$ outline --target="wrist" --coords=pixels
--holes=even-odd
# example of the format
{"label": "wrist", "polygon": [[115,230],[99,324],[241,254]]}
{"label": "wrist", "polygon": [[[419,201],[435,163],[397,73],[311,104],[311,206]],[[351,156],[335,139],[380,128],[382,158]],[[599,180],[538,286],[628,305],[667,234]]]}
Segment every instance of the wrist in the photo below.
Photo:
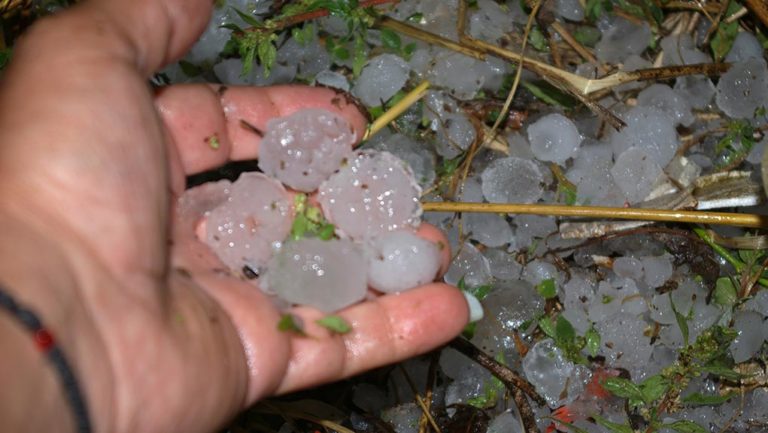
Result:
{"label": "wrist", "polygon": [[[56,346],[64,356],[77,383],[89,412],[92,431],[109,431],[108,419],[111,412],[111,375],[103,347],[88,312],[84,307],[79,294],[78,277],[73,271],[70,261],[71,257],[63,253],[51,239],[27,225],[0,214],[0,226],[4,232],[0,244],[0,278],[4,291],[18,303],[35,314],[50,333]],[[6,374],[20,373],[12,379],[20,386],[29,382],[23,393],[25,399],[13,408],[18,421],[25,422],[17,428],[6,428],[5,421],[0,421],[3,431],[35,431],[45,429],[57,431],[75,431],[75,418],[63,385],[61,375],[43,350],[36,348],[34,335],[6,311],[0,310],[0,331],[5,348],[0,349],[0,353],[14,354],[8,361],[17,365],[12,369],[4,369]],[[29,429],[30,423],[47,424],[39,429]]]}

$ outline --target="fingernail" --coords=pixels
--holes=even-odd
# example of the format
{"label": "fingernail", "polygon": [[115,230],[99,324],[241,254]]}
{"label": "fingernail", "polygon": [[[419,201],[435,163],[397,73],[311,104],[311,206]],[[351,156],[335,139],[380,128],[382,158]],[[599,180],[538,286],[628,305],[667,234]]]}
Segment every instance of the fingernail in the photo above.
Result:
{"label": "fingernail", "polygon": [[483,308],[479,300],[473,295],[463,290],[462,292],[465,298],[469,307],[470,318],[470,322],[474,322],[479,320],[484,317],[484,313]]}

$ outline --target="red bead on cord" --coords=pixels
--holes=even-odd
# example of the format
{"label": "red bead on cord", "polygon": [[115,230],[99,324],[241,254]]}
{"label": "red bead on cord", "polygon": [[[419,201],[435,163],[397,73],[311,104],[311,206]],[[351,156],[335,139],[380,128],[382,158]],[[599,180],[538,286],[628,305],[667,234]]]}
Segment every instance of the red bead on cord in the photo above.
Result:
{"label": "red bead on cord", "polygon": [[52,334],[48,330],[44,329],[40,329],[35,332],[35,343],[38,349],[43,352],[47,352],[50,348],[54,346],[55,342]]}

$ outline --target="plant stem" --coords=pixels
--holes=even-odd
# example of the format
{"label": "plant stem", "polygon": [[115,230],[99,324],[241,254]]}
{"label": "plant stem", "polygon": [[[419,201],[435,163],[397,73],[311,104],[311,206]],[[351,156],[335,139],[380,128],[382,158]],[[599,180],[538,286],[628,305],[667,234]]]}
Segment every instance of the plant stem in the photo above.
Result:
{"label": "plant stem", "polygon": [[407,110],[425,95],[430,85],[429,81],[424,81],[411,91],[401,100],[370,124],[362,140],[367,140],[389,124]]}
{"label": "plant stem", "polygon": [[700,227],[697,227],[692,230],[720,256],[733,266],[736,271],[740,273],[744,268],[747,265],[730,253],[727,249],[716,243],[706,230]]}
{"label": "plant stem", "polygon": [[527,214],[595,218],[610,218],[634,220],[677,222],[724,225],[757,228],[768,228],[768,216],[753,214],[656,209],[585,206],[573,206],[538,204],[467,203],[461,202],[428,202],[422,204],[424,211],[449,212],[470,212],[493,213]]}

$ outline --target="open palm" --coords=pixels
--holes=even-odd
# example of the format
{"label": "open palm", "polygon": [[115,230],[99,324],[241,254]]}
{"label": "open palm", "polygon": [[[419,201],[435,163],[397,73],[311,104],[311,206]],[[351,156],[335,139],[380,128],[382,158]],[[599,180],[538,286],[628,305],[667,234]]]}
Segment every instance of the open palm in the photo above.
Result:
{"label": "open palm", "polygon": [[[220,264],[194,236],[191,226],[173,220],[173,203],[184,187],[185,176],[232,160],[257,157],[259,137],[239,126],[241,118],[261,129],[269,118],[310,106],[342,112],[360,134],[365,121],[355,108],[329,90],[295,87],[233,88],[199,85],[171,87],[154,96],[145,81],[150,74],[185,51],[205,25],[211,3],[207,0],[107,0],[86,2],[36,26],[18,46],[0,92],[0,192],[3,198],[0,215],[28,226],[60,254],[75,283],[58,293],[25,294],[59,333],[62,346],[71,355],[84,386],[98,431],[210,431],[242,408],[265,396],[333,380],[428,350],[457,334],[467,319],[466,305],[458,290],[436,283],[401,295],[387,296],[349,308],[341,313],[355,328],[342,338],[312,325],[319,312],[299,307],[294,312],[305,319],[311,339],[295,337],[275,330],[280,313],[251,285],[220,271]],[[441,235],[427,226],[421,234],[434,239]],[[219,143],[218,150],[208,144],[214,135]]]}

